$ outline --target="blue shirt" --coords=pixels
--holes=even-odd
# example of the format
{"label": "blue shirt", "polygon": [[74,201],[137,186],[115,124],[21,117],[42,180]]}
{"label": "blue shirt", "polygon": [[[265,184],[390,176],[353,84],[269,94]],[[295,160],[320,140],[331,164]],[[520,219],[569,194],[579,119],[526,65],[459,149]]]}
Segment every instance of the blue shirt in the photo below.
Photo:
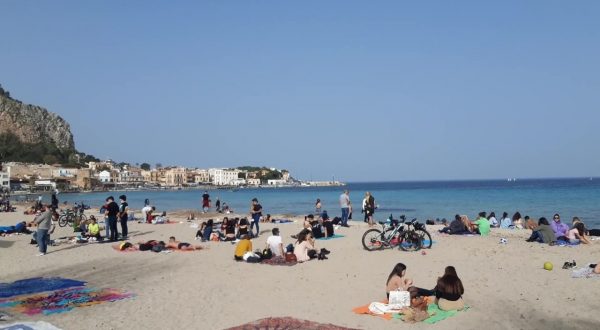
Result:
{"label": "blue shirt", "polygon": [[509,229],[512,224],[512,220],[509,218],[507,217],[502,219],[500,224],[500,228],[502,228]]}

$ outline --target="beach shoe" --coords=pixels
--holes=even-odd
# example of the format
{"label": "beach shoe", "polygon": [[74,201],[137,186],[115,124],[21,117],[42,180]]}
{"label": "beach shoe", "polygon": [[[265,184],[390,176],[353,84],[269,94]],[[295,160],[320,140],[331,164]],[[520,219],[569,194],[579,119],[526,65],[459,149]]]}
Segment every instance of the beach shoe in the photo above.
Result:
{"label": "beach shoe", "polygon": [[35,256],[45,256],[46,253],[39,253]]}

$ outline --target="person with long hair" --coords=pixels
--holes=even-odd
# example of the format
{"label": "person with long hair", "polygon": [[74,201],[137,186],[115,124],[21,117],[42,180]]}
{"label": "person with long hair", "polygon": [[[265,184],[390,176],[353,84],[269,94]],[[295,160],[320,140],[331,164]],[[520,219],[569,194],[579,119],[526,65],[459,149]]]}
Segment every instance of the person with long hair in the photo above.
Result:
{"label": "person with long hair", "polygon": [[375,210],[375,199],[371,193],[370,192],[366,192],[365,197],[365,216],[367,217],[367,221],[370,227],[373,226],[373,217]]}
{"label": "person with long hair", "polygon": [[582,243],[585,244],[591,244],[591,243],[586,237],[585,232],[585,228],[583,224],[584,223],[578,222],[580,223],[576,223],[572,229],[568,231],[567,236],[569,243],[574,244]]}
{"label": "person with long hair", "polygon": [[444,275],[439,278],[435,289],[436,303],[440,309],[445,311],[454,310],[462,310],[464,307],[464,303],[462,296],[464,293],[464,288],[462,282],[458,276],[456,270],[453,266],[446,267]]}
{"label": "person with long hair", "polygon": [[313,236],[311,231],[304,229],[298,235],[297,241],[294,249],[294,253],[298,262],[304,262],[308,261],[312,259],[318,258],[318,260],[322,260],[329,259],[325,256],[330,252],[324,248],[318,253],[315,247],[315,240]]}
{"label": "person with long hair", "polygon": [[512,222],[511,218],[508,217],[508,213],[507,212],[503,212],[502,218],[500,221],[500,228],[501,228],[505,229],[514,228]]}
{"label": "person with long hair", "polygon": [[413,283],[412,279],[406,277],[406,273],[407,267],[402,263],[397,263],[389,275],[386,284],[386,295],[388,299],[390,291],[400,290],[401,291],[407,291],[411,287]]}
{"label": "person with long hair", "polygon": [[520,213],[520,212],[517,211],[513,216],[512,219],[512,223],[515,229],[524,229],[524,222]]}
{"label": "person with long hair", "polygon": [[529,242],[550,243],[556,241],[556,237],[546,218],[543,217],[539,219],[537,227],[532,229],[532,236],[526,241]]}
{"label": "person with long hair", "polygon": [[491,227],[493,228],[497,228],[499,227],[499,223],[496,217],[495,212],[490,212],[490,213],[487,219],[488,219],[489,222]]}

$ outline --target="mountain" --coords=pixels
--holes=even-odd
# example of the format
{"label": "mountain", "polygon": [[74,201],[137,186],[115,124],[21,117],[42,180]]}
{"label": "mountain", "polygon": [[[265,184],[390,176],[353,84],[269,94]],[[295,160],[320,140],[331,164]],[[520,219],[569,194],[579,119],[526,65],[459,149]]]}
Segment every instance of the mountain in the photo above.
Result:
{"label": "mountain", "polygon": [[78,164],[84,154],[80,154],[76,151],[72,132],[69,125],[62,117],[39,106],[27,104],[13,98],[0,86],[0,161],[12,161],[38,163],[49,163]]}

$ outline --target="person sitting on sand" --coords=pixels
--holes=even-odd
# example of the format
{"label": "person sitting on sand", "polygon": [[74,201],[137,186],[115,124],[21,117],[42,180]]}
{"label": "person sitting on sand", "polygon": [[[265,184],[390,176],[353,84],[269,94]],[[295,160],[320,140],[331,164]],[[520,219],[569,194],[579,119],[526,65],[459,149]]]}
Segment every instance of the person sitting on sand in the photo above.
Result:
{"label": "person sitting on sand", "polygon": [[532,229],[532,234],[529,239],[525,240],[528,242],[536,242],[549,244],[552,242],[556,241],[556,237],[547,219],[543,217],[539,219],[538,224],[536,228]]}
{"label": "person sitting on sand", "polygon": [[406,277],[406,271],[407,267],[402,263],[397,263],[389,275],[386,284],[386,295],[389,300],[389,295],[390,291],[397,291],[395,290],[403,291],[407,291],[411,287],[413,283],[412,279]]}
{"label": "person sitting on sand", "polygon": [[575,225],[572,229],[568,231],[567,235],[568,241],[571,244],[577,244],[581,243],[586,244],[590,244],[591,242],[586,238],[585,233],[585,228],[582,222],[575,224]]}
{"label": "person sitting on sand", "polygon": [[[240,219],[237,225],[238,231],[237,237],[239,238],[243,235],[248,235],[249,233],[249,224],[250,226],[248,219],[245,217],[244,217]],[[238,218],[235,219],[238,220]]]}
{"label": "person sitting on sand", "polygon": [[194,246],[189,243],[177,241],[172,235],[169,239],[169,242],[164,246],[169,249],[182,250],[201,250],[205,248],[201,246]]}
{"label": "person sitting on sand", "polygon": [[235,233],[236,231],[236,226],[237,222],[233,219],[229,219],[228,217],[225,217],[222,222],[222,231],[225,232],[225,236],[224,240],[227,241],[235,241],[236,237]]}
{"label": "person sitting on sand", "polygon": [[333,222],[328,215],[327,211],[323,211],[321,216],[322,222],[322,224],[325,229],[325,237],[333,237],[334,235],[334,226]]}
{"label": "person sitting on sand", "polygon": [[564,223],[561,222],[560,216],[558,213],[553,215],[553,223],[551,224],[551,228],[552,228],[557,239],[557,240],[568,241],[567,236],[569,229],[568,225]]}
{"label": "person sitting on sand", "polygon": [[481,235],[481,236],[485,236],[489,235],[490,231],[490,224],[486,217],[486,212],[480,212],[479,215],[478,219],[471,223],[475,229],[474,228],[474,232]]}
{"label": "person sitting on sand", "polygon": [[85,232],[85,236],[89,238],[94,238],[97,240],[102,240],[102,236],[100,234],[100,228],[95,217],[91,216],[89,220],[90,223],[88,224]]}
{"label": "person sitting on sand", "polygon": [[466,234],[472,234],[474,231],[474,227],[470,220],[469,220],[468,216],[464,215],[461,215],[460,217],[466,229],[465,235]]}
{"label": "person sitting on sand", "polygon": [[326,237],[326,234],[324,229],[320,221],[318,220],[313,219],[313,220],[311,223],[311,228],[312,236],[317,239]]}
{"label": "person sitting on sand", "polygon": [[452,235],[461,235],[467,233],[468,233],[468,231],[465,226],[462,220],[461,219],[460,215],[456,214],[454,219],[450,224],[450,225],[438,231],[441,233],[446,233]]}
{"label": "person sitting on sand", "polygon": [[271,223],[272,221],[270,213],[269,215],[268,213],[265,217],[261,217],[260,222],[267,223]]}
{"label": "person sitting on sand", "polygon": [[244,255],[248,252],[252,252],[252,243],[249,238],[250,237],[246,234],[242,235],[241,234],[240,240],[237,245],[235,249],[234,258],[237,261],[243,261],[243,259]]}
{"label": "person sitting on sand", "polygon": [[438,279],[437,284],[435,289],[436,303],[440,309],[445,311],[456,310],[462,310],[464,307],[464,303],[462,296],[464,293],[464,287],[453,266],[446,267],[444,275]]}
{"label": "person sitting on sand", "polygon": [[312,259],[318,258],[318,260],[322,260],[329,259],[325,256],[330,252],[322,248],[320,253],[318,253],[315,247],[315,240],[312,235],[312,231],[304,230],[298,235],[298,239],[294,248],[294,253],[296,256],[298,262],[304,262],[308,261]]}
{"label": "person sitting on sand", "polygon": [[281,257],[284,255],[282,239],[280,235],[279,234],[279,229],[277,228],[273,228],[272,231],[272,236],[269,236],[266,242],[266,248],[271,250],[273,256],[278,257],[276,256]]}
{"label": "person sitting on sand", "polygon": [[312,224],[315,220],[314,221],[314,216],[311,214],[308,215],[304,217],[303,228],[306,229],[311,230],[312,226]]}
{"label": "person sitting on sand", "polygon": [[512,220],[512,225],[513,225],[515,229],[524,229],[524,220],[523,220],[521,215],[520,212],[517,212],[513,215]]}
{"label": "person sitting on sand", "polygon": [[506,229],[513,228],[514,228],[512,222],[511,218],[508,217],[508,213],[506,212],[504,212],[502,218],[500,222],[500,228]]}
{"label": "person sitting on sand", "polygon": [[197,231],[196,235],[196,239],[200,238],[203,242],[210,240],[210,237],[213,231],[213,223],[214,223],[213,219],[209,219],[208,221],[202,223],[199,230]]}
{"label": "person sitting on sand", "polygon": [[497,228],[499,227],[499,223],[496,217],[495,212],[491,212],[487,218],[489,222],[491,227],[493,228]]}

